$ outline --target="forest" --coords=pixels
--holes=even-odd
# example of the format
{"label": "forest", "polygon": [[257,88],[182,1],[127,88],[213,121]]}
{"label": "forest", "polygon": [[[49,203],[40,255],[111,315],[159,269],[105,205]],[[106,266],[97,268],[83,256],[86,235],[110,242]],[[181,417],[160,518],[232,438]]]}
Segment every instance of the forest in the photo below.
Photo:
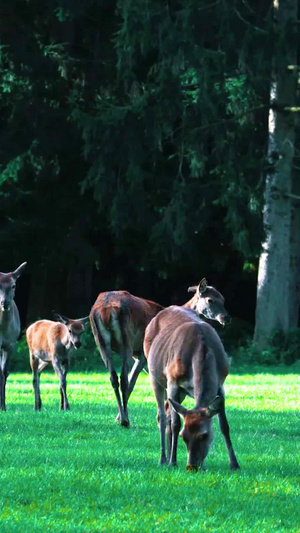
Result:
{"label": "forest", "polygon": [[299,472],[300,268],[300,0],[1,0],[0,5],[0,519],[0,533],[150,533],[271,533],[299,533]]}
{"label": "forest", "polygon": [[27,260],[27,269],[18,281],[16,300],[21,315],[22,329],[39,318],[52,318],[52,310],[74,318],[87,315],[100,291],[122,289],[164,305],[181,304],[187,300],[187,288],[205,278],[223,294],[239,339],[247,331],[262,348],[274,334],[286,340],[291,330],[300,343],[299,328],[300,270],[300,246],[299,49],[299,2],[260,0],[197,0],[84,0],[12,0],[0,4],[0,84],[1,88],[0,197],[0,270],[8,273]]}

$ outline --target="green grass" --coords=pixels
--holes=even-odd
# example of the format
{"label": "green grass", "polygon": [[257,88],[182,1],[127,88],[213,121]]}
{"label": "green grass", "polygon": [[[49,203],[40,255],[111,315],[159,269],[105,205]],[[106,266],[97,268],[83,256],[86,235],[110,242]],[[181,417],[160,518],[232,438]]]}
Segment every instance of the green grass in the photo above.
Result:
{"label": "green grass", "polygon": [[242,532],[300,532],[299,453],[299,376],[282,369],[281,374],[269,368],[232,373],[227,380],[227,411],[233,444],[241,467],[241,472],[229,472],[227,452],[216,420],[214,442],[206,463],[208,470],[197,474],[185,471],[186,453],[184,444],[180,439],[177,470],[158,466],[159,454],[159,434],[156,424],[156,406],[147,374],[142,373],[130,401],[129,408],[131,426],[129,430],[117,425],[115,418],[117,413],[116,404],[108,374],[68,374],[68,390],[71,412],[59,412],[59,395],[57,377],[47,372],[41,377],[42,412],[33,412],[33,395],[30,374],[10,374],[7,387],[7,413],[0,413],[0,529],[1,533],[22,532],[80,533],[107,532]]}

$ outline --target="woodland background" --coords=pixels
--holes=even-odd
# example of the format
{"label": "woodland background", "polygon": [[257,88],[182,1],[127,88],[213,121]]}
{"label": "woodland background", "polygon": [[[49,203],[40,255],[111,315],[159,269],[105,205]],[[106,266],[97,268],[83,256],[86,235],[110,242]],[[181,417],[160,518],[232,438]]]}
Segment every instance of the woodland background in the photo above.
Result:
{"label": "woodland background", "polygon": [[[39,318],[52,318],[52,309],[74,318],[88,314],[99,292],[104,290],[123,289],[166,305],[184,303],[189,298],[186,289],[204,277],[225,295],[227,309],[234,318],[239,339],[254,329],[258,266],[265,229],[263,218],[266,177],[281,156],[269,150],[270,136],[268,120],[271,105],[270,86],[274,72],[274,61],[288,73],[285,57],[291,47],[299,54],[299,21],[295,18],[282,35],[278,29],[281,20],[274,20],[274,5],[270,0],[219,0],[208,2],[192,0],[110,0],[12,0],[0,4],[0,271],[13,271],[23,260],[28,262],[26,274],[19,278],[16,299],[24,328]],[[294,118],[295,145],[291,178],[295,201],[291,202],[291,219],[298,221],[292,228],[291,238],[299,245],[299,120]],[[297,328],[299,312],[300,263],[297,254],[293,259],[299,276],[291,289],[296,298],[289,328]],[[288,0],[286,6],[298,9],[298,2]],[[293,38],[292,46],[285,44],[288,36]]]}

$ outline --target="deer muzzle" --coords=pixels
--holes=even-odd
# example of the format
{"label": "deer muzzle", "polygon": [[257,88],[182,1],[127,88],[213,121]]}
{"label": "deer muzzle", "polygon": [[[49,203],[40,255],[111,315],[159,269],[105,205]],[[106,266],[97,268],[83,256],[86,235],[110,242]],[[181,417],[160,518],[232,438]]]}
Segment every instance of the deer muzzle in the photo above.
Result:
{"label": "deer muzzle", "polygon": [[2,300],[1,303],[1,309],[4,311],[8,311],[10,308],[10,302],[6,300]]}
{"label": "deer muzzle", "polygon": [[231,317],[228,315],[223,314],[219,314],[217,317],[217,321],[218,320],[220,324],[224,326],[229,324],[231,321]]}
{"label": "deer muzzle", "polygon": [[75,349],[76,349],[80,348],[82,344],[81,341],[75,341],[74,344]]}

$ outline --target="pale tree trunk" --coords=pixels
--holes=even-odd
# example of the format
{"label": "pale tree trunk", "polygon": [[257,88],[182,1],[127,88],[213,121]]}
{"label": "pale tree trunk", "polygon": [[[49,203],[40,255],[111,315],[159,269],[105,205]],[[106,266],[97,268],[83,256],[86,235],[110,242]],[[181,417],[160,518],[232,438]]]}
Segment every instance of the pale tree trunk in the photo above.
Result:
{"label": "pale tree trunk", "polygon": [[290,308],[289,301],[290,289],[292,209],[293,204],[290,195],[292,191],[292,172],[294,152],[295,130],[295,113],[287,108],[294,108],[296,99],[297,79],[297,70],[289,69],[289,65],[296,65],[297,53],[296,35],[297,29],[297,0],[274,0],[273,4],[274,14],[274,19],[278,32],[275,48],[271,86],[270,92],[271,104],[269,115],[269,132],[268,153],[269,169],[266,176],[265,191],[265,205],[263,218],[265,233],[265,240],[262,246],[259,264],[257,295],[256,320],[254,338],[255,343],[261,348],[265,346],[270,335],[277,330],[287,332],[290,327]]}
{"label": "pale tree trunk", "polygon": [[[300,288],[300,171],[299,164],[294,166],[293,179],[293,195],[295,195],[292,212],[291,243],[290,268],[291,269],[290,276],[290,288],[289,311],[289,327],[293,328],[299,325]],[[297,135],[297,140],[300,140],[300,130]],[[296,145],[300,146],[300,143],[296,141]],[[296,160],[300,160],[299,156]]]}

